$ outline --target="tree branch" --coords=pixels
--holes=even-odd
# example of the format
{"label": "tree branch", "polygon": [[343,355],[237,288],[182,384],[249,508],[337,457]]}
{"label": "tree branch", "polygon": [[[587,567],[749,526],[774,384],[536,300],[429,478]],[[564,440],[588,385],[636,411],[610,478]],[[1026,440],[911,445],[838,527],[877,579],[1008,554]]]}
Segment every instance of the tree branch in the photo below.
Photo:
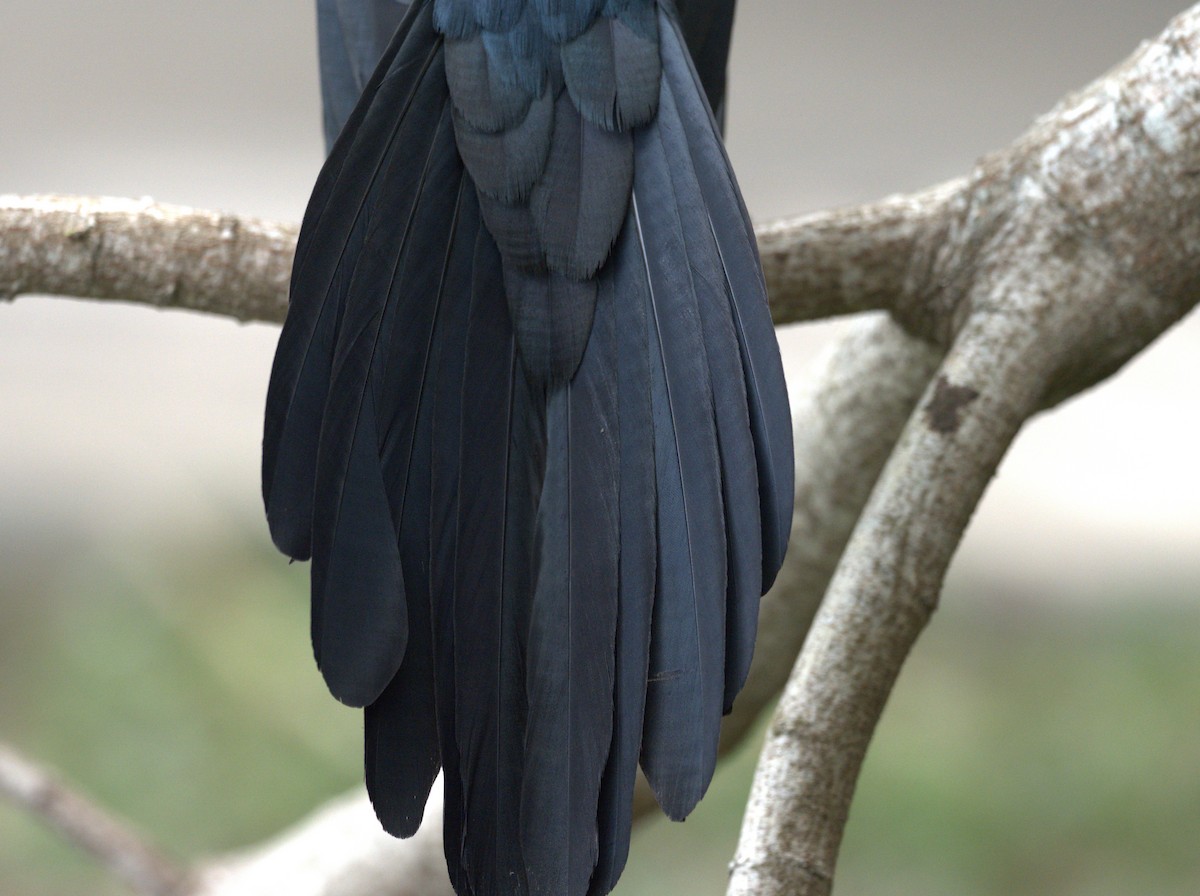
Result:
{"label": "tree branch", "polygon": [[851,539],[777,709],[754,782],[729,886],[730,896],[805,896],[830,893],[837,853],[858,774],[871,735],[903,661],[932,612],[949,559],[984,488],[1023,420],[1035,408],[1043,371],[1029,363],[1028,330],[1018,322],[999,332],[987,324],[958,345],[943,364],[941,375],[927,388],[920,411],[913,414]]}
{"label": "tree branch", "polygon": [[[21,196],[0,196],[0,297],[8,299],[34,294],[143,303],[163,308],[208,312],[250,321],[283,322],[291,262],[298,230],[294,226],[143,200],[47,195]],[[914,196],[897,196],[869,206],[813,214],[756,228],[775,322],[781,324],[894,306],[913,245],[938,221],[941,208],[954,194],[954,183]]]}
{"label": "tree branch", "polygon": [[983,161],[963,192],[953,198],[936,239],[910,270],[928,270],[921,303],[894,309],[913,329],[952,340],[953,347],[911,418],[846,550],[781,700],[757,771],[728,891],[733,896],[823,896],[830,892],[846,817],[865,751],[904,659],[935,608],[945,571],[988,481],[1027,417],[1105,378],[1180,318],[1200,296],[1200,17],[1200,6],[1176,19],[1161,38],[1146,45],[1128,62],[1042,119],[1009,150]]}
{"label": "tree branch", "polygon": [[909,282],[909,267],[918,247],[928,241],[946,215],[949,204],[966,190],[965,181],[956,179],[917,194],[899,195],[858,207],[825,211],[783,220],[756,228],[763,268],[771,298],[773,319],[779,325],[865,311],[891,309],[901,305],[917,286]]}
{"label": "tree branch", "polygon": [[442,792],[440,778],[433,788],[420,831],[410,840],[397,840],[382,830],[364,793],[360,791],[333,801],[265,844],[238,855],[220,858],[198,872],[197,887],[188,896],[257,896],[274,893],[307,896],[454,896],[445,867],[441,841]]}
{"label": "tree branch", "polygon": [[48,195],[44,196],[0,196],[0,297],[11,299],[28,293],[132,302],[221,314],[241,320],[282,321],[286,309],[288,281],[297,232],[296,226],[139,200]]}
{"label": "tree branch", "polygon": [[65,785],[46,769],[19,754],[12,746],[0,742],[0,793],[44,822],[67,840],[96,857],[136,892],[148,896],[182,896],[190,887],[189,875],[129,825]]}

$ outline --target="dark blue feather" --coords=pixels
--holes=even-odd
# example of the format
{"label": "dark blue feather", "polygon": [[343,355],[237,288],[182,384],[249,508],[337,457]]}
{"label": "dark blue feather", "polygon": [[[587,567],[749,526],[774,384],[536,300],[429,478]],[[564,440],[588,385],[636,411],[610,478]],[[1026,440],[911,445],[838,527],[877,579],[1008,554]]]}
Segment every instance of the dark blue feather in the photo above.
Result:
{"label": "dark blue feather", "polygon": [[493,248],[490,259],[477,259],[477,271],[469,318],[461,402],[461,441],[457,453],[460,475],[454,572],[456,581],[454,613],[455,639],[462,646],[456,654],[454,722],[466,819],[461,860],[469,893],[519,894],[525,892],[525,866],[518,826],[524,765],[526,708],[524,650],[532,585],[533,523],[542,474],[544,436],[540,396],[532,395],[517,358],[514,334],[504,306],[498,258]]}
{"label": "dark blue feather", "polygon": [[725,115],[726,71],[729,53],[736,2],[732,0],[677,0],[679,25],[709,105],[717,121],[723,127]]}
{"label": "dark blue feather", "polygon": [[626,226],[610,267],[600,281],[601,307],[613,302],[617,337],[617,429],[620,437],[619,482],[619,523],[620,533],[618,611],[615,657],[613,737],[603,779],[598,814],[599,856],[588,894],[602,896],[612,890],[625,866],[629,850],[634,790],[642,742],[657,561],[656,493],[654,459],[654,424],[648,385],[651,344],[647,313],[650,298],[646,269],[637,243],[637,226]]}
{"label": "dark blue feather", "polygon": [[547,90],[530,104],[522,119],[507,130],[480,131],[460,115],[456,115],[457,145],[479,191],[486,196],[510,203],[525,200],[545,170],[550,149],[555,116],[553,95]]}
{"label": "dark blue feather", "polygon": [[[687,56],[678,42],[664,40],[664,79],[677,100],[696,171],[709,208],[709,218],[727,276],[735,333],[738,339],[748,394],[748,406],[757,459],[763,527],[763,590],[770,587],[781,564],[790,535],[794,494],[794,470],[790,411],[780,355],[773,328],[752,227],[714,121],[699,98],[697,77]],[[667,16],[663,17],[664,28],[677,29]]]}
{"label": "dark blue feather", "polygon": [[541,95],[547,83],[552,55],[552,46],[534,23],[531,16],[525,16],[511,29],[500,31],[484,31],[481,35],[495,78],[507,87],[514,87],[532,96]]}
{"label": "dark blue feather", "polygon": [[710,371],[720,457],[728,562],[724,712],[728,712],[748,673],[756,634],[759,599],[762,592],[762,525],[756,455],[749,419],[746,383],[733,319],[729,280],[711,225],[704,192],[697,178],[671,83],[664,89],[657,130],[666,158],[671,159],[670,176],[692,283],[701,318],[705,351]]}
{"label": "dark blue feather", "polygon": [[553,41],[560,44],[574,38],[584,31],[598,15],[604,4],[604,0],[528,0],[537,13],[543,32]]}
{"label": "dark blue feather", "polygon": [[670,194],[670,173],[654,130],[639,135],[633,205],[643,257],[649,279],[651,343],[650,382],[655,430],[659,565],[654,611],[642,765],[664,811],[675,820],[687,816],[703,794],[714,770],[724,682],[724,613],[726,584],[724,519],[712,395],[695,296],[684,261],[683,237]]}
{"label": "dark blue feather", "polygon": [[[461,896],[602,896],[614,887],[626,862],[638,760],[669,816],[683,818],[708,787],[720,723],[748,669],[759,592],[777,569],[790,520],[791,449],[787,402],[751,228],[672,10],[651,0],[418,0],[400,24],[318,179],[298,245],[291,312],[277,355],[264,435],[264,496],[275,541],[295,556],[314,555],[313,643],[334,694],[366,708],[365,755],[368,790],[384,828],[404,836],[415,830],[436,768],[445,769],[445,848],[452,884]],[[398,5],[388,0],[318,0],[329,121],[340,119]],[[711,97],[721,92],[733,0],[679,0],[681,20]]]}
{"label": "dark blue feather", "polygon": [[525,0],[477,0],[477,8],[476,15],[482,27],[488,31],[497,32],[507,31],[516,25],[526,5]]}
{"label": "dark blue feather", "polygon": [[350,115],[410,4],[396,0],[317,0],[318,35],[326,147],[330,150],[344,123]]}
{"label": "dark blue feather", "polygon": [[[445,256],[447,236],[452,233],[461,167],[452,151],[449,111],[444,92],[430,91],[415,108],[426,121],[440,109],[442,114],[418,184],[418,198],[408,218],[379,214],[369,231],[351,280],[335,353],[319,448],[313,523],[313,597],[320,667],[334,695],[352,705],[367,705],[380,694],[400,664],[407,635],[402,587],[391,585],[399,566],[397,534],[420,391],[401,393],[411,398],[400,402],[386,384],[397,326],[406,339],[431,329],[431,302],[416,300],[423,282],[435,290],[443,268],[427,261]],[[398,157],[380,183],[382,196],[391,196],[392,174],[406,187],[403,172],[412,160]],[[391,504],[374,499],[380,485],[393,495]],[[360,553],[369,546],[376,560],[367,564]],[[420,357],[420,353],[405,352],[402,358]]]}
{"label": "dark blue feather", "polygon": [[602,129],[622,131],[646,124],[653,119],[657,106],[661,68],[656,20],[648,16],[648,32],[633,28],[619,17],[600,16],[578,37],[561,48],[561,60],[564,79],[572,100],[586,120]]}
{"label": "dark blue feather", "polygon": [[570,379],[580,364],[591,330],[596,298],[597,285],[595,280],[575,280],[553,271],[527,271],[510,264],[505,264],[504,280],[512,324],[516,332],[524,371],[540,383],[560,383]]}
{"label": "dark blue feather", "polygon": [[[475,247],[482,225],[470,187],[460,180],[453,224],[445,230],[444,260],[436,288],[429,290],[416,276],[405,277],[409,304],[429,307],[429,314],[405,315],[405,350],[389,352],[393,358],[425,357],[424,368],[415,372],[423,385],[419,390],[402,389],[384,377],[385,393],[416,396],[413,420],[393,423],[394,441],[390,452],[386,440],[381,462],[392,478],[387,487],[393,517],[400,521],[400,552],[407,597],[409,639],[402,664],[378,700],[367,707],[365,715],[366,783],[378,816],[386,829],[399,836],[411,836],[421,821],[424,804],[440,764],[435,681],[435,632],[431,593],[433,544],[434,490],[432,479],[435,417],[453,414],[461,405],[461,390],[453,387],[462,381],[454,358],[463,356],[463,296],[470,294],[475,268]],[[405,463],[396,460],[399,443],[406,443]],[[408,339],[417,346],[428,345],[427,351],[408,351]],[[395,364],[402,378],[411,374],[408,365]],[[449,412],[442,377],[450,379]],[[429,334],[423,341],[417,334],[422,329]]]}
{"label": "dark blue feather", "polygon": [[624,221],[633,177],[632,141],[629,132],[610,131],[586,121],[572,105],[565,90],[555,104],[554,127],[544,167],[530,193],[530,206],[549,269],[575,280],[593,279],[606,259]]}
{"label": "dark blue feather", "polygon": [[[427,6],[418,6],[406,17],[320,174],[306,211],[293,266],[289,311],[276,351],[266,403],[263,444],[263,492],[272,539],[289,556],[304,559],[311,554],[311,532],[317,449],[342,301],[351,276],[342,267],[343,257],[353,255],[365,232],[372,193],[398,134],[418,153],[426,153],[433,131],[432,123],[411,114],[411,106],[438,55]],[[385,73],[393,68],[414,72],[412,78],[385,80]],[[421,171],[410,165],[407,176],[415,183]],[[407,202],[413,201],[410,187]]]}
{"label": "dark blue feather", "polygon": [[586,893],[598,853],[597,816],[601,780],[609,752],[613,727],[614,658],[618,596],[619,516],[619,468],[616,333],[612,304],[598,306],[592,338],[574,380],[554,387],[547,399],[547,461],[536,526],[536,569],[527,656],[528,717],[521,822],[530,893],[545,896]]}
{"label": "dark blue feather", "polygon": [[516,127],[525,117],[534,98],[545,91],[526,90],[510,70],[510,48],[503,36],[485,32],[473,38],[460,40],[446,40],[447,77],[456,110],[473,129],[486,133],[496,133]]}
{"label": "dark blue feather", "polygon": [[435,26],[439,32],[450,38],[461,39],[475,36],[479,32],[481,25],[474,0],[433,0],[432,5]]}
{"label": "dark blue feather", "polygon": [[[444,845],[451,881],[457,892],[467,893],[463,867],[465,808],[462,767],[457,740],[455,710],[457,688],[456,673],[457,655],[461,642],[456,633],[456,609],[458,586],[456,563],[459,552],[459,465],[452,462],[431,465],[430,540],[430,577],[433,613],[435,674],[439,739],[444,776]],[[482,227],[478,229],[470,258],[471,277],[455,301],[442,303],[432,362],[438,373],[434,390],[431,457],[451,459],[459,457],[463,440],[464,381],[470,313],[478,295],[483,295],[499,263],[494,245]]]}
{"label": "dark blue feather", "polygon": [[480,194],[480,205],[487,228],[495,240],[504,259],[505,267],[509,272],[516,271],[528,273],[546,273],[545,254],[528,205],[524,203],[504,203]]}
{"label": "dark blue feather", "polygon": [[[652,119],[660,82],[659,48],[652,0],[633,0],[603,19],[604,0],[512,0],[523,8],[519,15],[506,5],[501,16],[487,4],[459,8],[453,0],[437,0],[437,23],[450,41],[447,57],[448,81],[455,106],[458,148],[479,191],[485,217],[502,251],[508,283],[519,284],[509,306],[520,310],[527,294],[536,309],[555,292],[573,297],[551,326],[543,326],[545,314],[521,311],[517,321],[540,320],[534,329],[519,323],[518,334],[527,371],[548,383],[570,375],[583,353],[576,325],[590,326],[592,312],[573,301],[591,290],[569,289],[543,276],[546,271],[575,282],[593,280],[603,267],[625,219],[632,180],[631,129]],[[544,337],[562,333],[569,342],[548,344]],[[507,30],[493,30],[489,22],[502,20]],[[531,329],[538,334],[534,341],[525,339]],[[536,94],[527,112],[521,109]]]}

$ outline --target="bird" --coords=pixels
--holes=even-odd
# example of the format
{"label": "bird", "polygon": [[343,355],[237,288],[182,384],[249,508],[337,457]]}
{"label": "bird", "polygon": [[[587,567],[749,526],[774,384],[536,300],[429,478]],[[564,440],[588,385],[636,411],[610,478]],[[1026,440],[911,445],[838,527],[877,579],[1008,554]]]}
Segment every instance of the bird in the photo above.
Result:
{"label": "bird", "polygon": [[415,833],[439,770],[444,788],[443,842],[450,883],[460,896],[600,896],[613,890],[627,862],[638,767],[667,816],[682,821],[702,798],[716,767],[719,727],[749,673],[760,597],[780,568],[790,533],[794,476],[788,399],[753,230],[720,136],[734,0],[318,0],[319,43],[328,153],[303,218],[264,411],[262,488],[270,534],[284,555],[311,562],[311,636],[317,665],[336,699],[364,710],[364,781],[382,828],[399,837]]}

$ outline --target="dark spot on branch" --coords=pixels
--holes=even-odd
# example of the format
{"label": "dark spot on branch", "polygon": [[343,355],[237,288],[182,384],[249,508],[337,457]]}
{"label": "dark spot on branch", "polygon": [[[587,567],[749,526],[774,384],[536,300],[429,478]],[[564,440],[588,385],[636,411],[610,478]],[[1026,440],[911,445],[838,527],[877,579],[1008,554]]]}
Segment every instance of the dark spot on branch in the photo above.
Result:
{"label": "dark spot on branch", "polygon": [[979,392],[971,387],[953,385],[944,375],[940,375],[936,381],[934,395],[924,410],[928,424],[932,430],[944,434],[952,434],[959,429],[961,412],[972,402],[979,397]]}

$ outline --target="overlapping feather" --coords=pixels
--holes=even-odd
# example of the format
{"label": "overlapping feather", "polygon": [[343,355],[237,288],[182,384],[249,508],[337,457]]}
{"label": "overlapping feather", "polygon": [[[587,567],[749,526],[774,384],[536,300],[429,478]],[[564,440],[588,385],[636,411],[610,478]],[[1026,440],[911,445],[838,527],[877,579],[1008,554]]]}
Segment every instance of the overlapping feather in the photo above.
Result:
{"label": "overlapping feather", "polygon": [[[578,284],[594,278],[608,257],[625,218],[633,172],[631,129],[651,121],[657,101],[660,64],[653,0],[629,0],[620,4],[595,0],[493,0],[474,4],[457,0],[435,0],[436,22],[447,38],[447,73],[455,108],[459,150],[478,188],[485,217],[501,248],[521,353],[531,374],[548,383],[570,380],[581,359],[594,312],[595,292],[547,282],[559,276]],[[564,334],[565,339],[547,343],[546,334]]]}
{"label": "overlapping feather", "polygon": [[[320,664],[334,696],[352,705],[366,706],[380,694],[399,666],[407,636],[397,534],[404,511],[418,415],[429,354],[429,338],[416,335],[431,332],[437,305],[418,296],[435,294],[446,265],[435,261],[448,255],[447,242],[453,234],[461,166],[453,156],[448,103],[434,98],[414,104],[412,112],[420,121],[437,121],[429,153],[421,163],[415,203],[408,217],[374,214],[350,281],[336,347],[319,448],[313,523],[313,597],[321,606]],[[390,180],[411,168],[411,160],[396,156],[380,179],[382,195],[390,195]],[[405,352],[394,352],[397,337],[404,340]]]}
{"label": "overlapping feather", "polygon": [[619,437],[619,482],[617,488],[619,515],[619,567],[613,696],[613,734],[597,807],[598,851],[597,863],[588,892],[596,896],[608,893],[616,884],[628,858],[634,789],[642,743],[657,562],[656,488],[654,464],[654,424],[649,390],[651,345],[648,321],[649,297],[647,277],[635,227],[626,226],[609,267],[600,284],[600,304],[612,303],[616,329],[617,429]]}
{"label": "overlapping feather", "polygon": [[520,813],[526,725],[524,642],[530,616],[533,523],[544,465],[544,413],[540,398],[532,393],[517,358],[515,342],[500,290],[500,263],[495,248],[480,241],[467,320],[461,398],[461,420],[456,451],[459,475],[452,593],[445,593],[455,636],[453,714],[465,824],[460,855],[466,893],[523,894],[525,865],[516,819]]}
{"label": "overlapping feather", "polygon": [[[434,428],[437,416],[458,415],[463,393],[453,388],[456,357],[464,355],[461,301],[456,298],[470,293],[474,274],[474,248],[482,227],[474,197],[458,170],[456,200],[445,212],[451,215],[450,225],[429,230],[443,235],[433,257],[442,259],[442,265],[429,265],[426,282],[406,265],[397,265],[403,297],[395,306],[408,306],[406,314],[385,315],[385,326],[401,332],[405,350],[397,351],[394,331],[389,337],[389,360],[381,389],[386,393],[400,390],[402,381],[420,380],[422,388],[403,391],[416,397],[414,402],[397,402],[380,449],[382,467],[389,473],[387,488],[394,518],[399,521],[399,543],[406,584],[409,638],[401,665],[379,698],[366,707],[364,740],[367,787],[385,829],[404,837],[417,831],[425,800],[441,762],[436,699],[436,639],[430,559],[433,553],[434,483]],[[406,246],[405,256],[426,249],[415,240]],[[442,388],[442,377],[450,379],[449,388]]]}
{"label": "overlapping feather", "polygon": [[674,83],[668,80],[664,89],[657,131],[665,157],[674,161],[670,167],[671,187],[693,291],[696,297],[705,353],[710,374],[722,484],[727,562],[726,654],[723,663],[725,674],[723,712],[728,712],[748,673],[756,631],[758,601],[745,596],[762,594],[762,530],[757,463],[749,421],[746,380],[735,331],[730,282],[710,221],[709,207],[720,208],[720,194],[707,198],[694,168]]}
{"label": "overlapping feather", "polygon": [[[398,31],[318,179],[293,269],[293,304],[277,356],[264,435],[264,491],[274,538],[292,556],[314,555],[314,647],[332,690],[345,700],[366,704],[367,787],[385,828],[403,836],[414,831],[438,764],[446,770],[445,846],[452,882],[459,894],[605,894],[616,884],[628,855],[634,781],[640,760],[668,815],[686,816],[709,785],[720,724],[748,669],[759,593],[777,571],[790,520],[791,439],[783,381],[749,222],[675,21],[649,0],[418,0]],[[729,2],[680,0],[684,24],[706,46],[727,46]],[[702,70],[708,90],[723,89],[723,67],[708,59]]]}
{"label": "overlapping feather", "polygon": [[617,606],[619,539],[619,467],[616,335],[612,303],[598,306],[592,335],[576,377],[569,383],[554,387],[546,397],[547,424],[545,476],[537,513],[535,576],[528,642],[526,751],[520,824],[531,894],[585,893],[598,856],[596,809],[613,728],[612,694]]}
{"label": "overlapping feather", "polygon": [[[770,587],[781,564],[791,531],[794,484],[791,420],[782,365],[771,321],[754,232],[714,120],[700,100],[698,77],[681,40],[664,41],[664,81],[678,101],[689,150],[708,209],[708,218],[719,250],[730,297],[730,307],[747,386],[748,407],[758,469],[763,526],[763,591]],[[679,35],[678,26],[664,13],[662,23]]]}
{"label": "overlapping feather", "polygon": [[[439,52],[435,42],[410,38],[414,32],[430,31],[428,8],[417,6],[405,17],[323,167],[306,210],[293,265],[289,310],[276,352],[266,403],[262,468],[263,494],[272,538],[281,551],[300,560],[311,555],[312,518],[317,449],[342,301],[351,274],[341,264],[343,257],[355,255],[366,226],[364,213],[383,159],[407,118],[406,112]],[[412,68],[418,76],[384,83],[386,72],[394,65]],[[392,115],[367,117],[367,110],[375,106],[392,108]],[[409,189],[407,201],[412,204],[416,192]],[[422,133],[431,137],[432,130],[427,125]]]}

